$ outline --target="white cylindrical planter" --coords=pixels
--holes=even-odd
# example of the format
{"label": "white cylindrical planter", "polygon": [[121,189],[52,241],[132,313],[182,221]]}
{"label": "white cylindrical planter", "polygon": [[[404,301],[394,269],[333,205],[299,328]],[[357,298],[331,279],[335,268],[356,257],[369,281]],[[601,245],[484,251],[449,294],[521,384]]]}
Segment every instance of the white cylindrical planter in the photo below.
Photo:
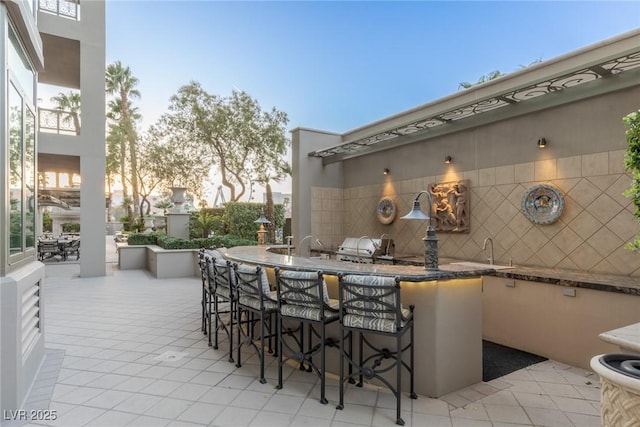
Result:
{"label": "white cylindrical planter", "polygon": [[612,354],[594,356],[590,362],[591,368],[600,376],[601,388],[601,425],[605,427],[617,427],[637,425],[640,419],[640,379],[625,373],[607,363],[608,359],[624,359],[624,356],[631,358],[639,358],[636,356],[630,355],[620,355]]}

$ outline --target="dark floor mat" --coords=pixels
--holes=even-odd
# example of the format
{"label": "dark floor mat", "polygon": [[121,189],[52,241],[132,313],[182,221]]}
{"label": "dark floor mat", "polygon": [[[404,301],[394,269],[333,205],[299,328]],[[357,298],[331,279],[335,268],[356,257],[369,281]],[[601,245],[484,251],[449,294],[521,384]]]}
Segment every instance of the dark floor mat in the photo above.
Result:
{"label": "dark floor mat", "polygon": [[547,360],[547,358],[491,342],[483,340],[483,381],[489,381],[500,377],[533,364]]}

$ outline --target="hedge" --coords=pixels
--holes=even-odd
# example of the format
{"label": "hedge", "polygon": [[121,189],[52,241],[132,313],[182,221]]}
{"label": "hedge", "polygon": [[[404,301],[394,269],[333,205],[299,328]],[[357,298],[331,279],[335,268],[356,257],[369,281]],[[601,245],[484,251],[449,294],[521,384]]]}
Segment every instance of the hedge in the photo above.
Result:
{"label": "hedge", "polygon": [[168,236],[162,233],[153,232],[148,234],[134,233],[129,235],[128,240],[128,245],[157,245],[165,249],[196,249],[212,247],[212,246],[219,247],[250,246],[258,244],[255,241],[241,238],[237,236],[229,235],[218,235],[208,238],[202,238],[187,240]]}

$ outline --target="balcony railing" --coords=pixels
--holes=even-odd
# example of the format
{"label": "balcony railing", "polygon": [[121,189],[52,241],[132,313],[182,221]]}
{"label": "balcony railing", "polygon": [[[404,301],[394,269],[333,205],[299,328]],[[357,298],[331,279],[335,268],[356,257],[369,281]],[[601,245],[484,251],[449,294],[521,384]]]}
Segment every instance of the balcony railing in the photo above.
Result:
{"label": "balcony railing", "polygon": [[75,20],[80,20],[80,11],[79,0],[39,0],[39,10],[45,12],[53,14],[58,16]]}
{"label": "balcony railing", "polygon": [[70,135],[80,135],[80,126],[79,117],[75,114],[64,111],[49,109],[39,108],[39,130],[42,132]]}

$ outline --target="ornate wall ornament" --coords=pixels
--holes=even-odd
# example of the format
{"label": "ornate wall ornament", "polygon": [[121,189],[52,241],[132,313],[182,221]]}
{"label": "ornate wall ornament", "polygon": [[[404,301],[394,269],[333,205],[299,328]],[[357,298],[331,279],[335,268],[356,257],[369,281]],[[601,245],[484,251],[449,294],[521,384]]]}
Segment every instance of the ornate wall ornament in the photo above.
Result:
{"label": "ornate wall ornament", "polygon": [[427,187],[432,197],[433,205],[432,207],[433,213],[432,223],[437,231],[445,232],[468,233],[470,229],[469,225],[470,221],[469,204],[469,180],[462,180],[449,182],[431,184]]}
{"label": "ornate wall ornament", "polygon": [[396,213],[396,205],[393,199],[389,197],[383,197],[379,202],[376,209],[376,214],[379,221],[383,224],[390,224],[395,219]]}
{"label": "ornate wall ornament", "polygon": [[542,184],[531,187],[524,193],[522,201],[522,211],[529,221],[535,224],[550,224],[556,221],[560,216],[564,208],[564,197],[561,191],[552,185]]}

